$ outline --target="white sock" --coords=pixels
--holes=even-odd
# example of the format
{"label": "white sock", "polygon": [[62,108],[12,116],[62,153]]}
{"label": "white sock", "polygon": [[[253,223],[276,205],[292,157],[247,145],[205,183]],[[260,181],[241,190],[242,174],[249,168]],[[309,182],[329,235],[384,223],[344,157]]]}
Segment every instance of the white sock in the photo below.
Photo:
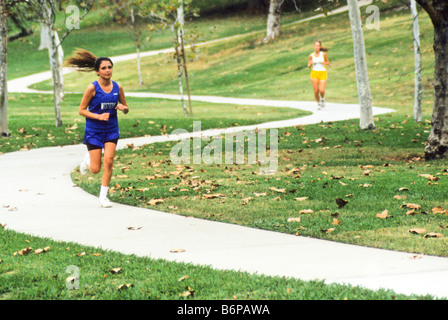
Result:
{"label": "white sock", "polygon": [[108,186],[101,186],[100,193],[100,194],[99,198],[102,199],[107,198],[107,196],[109,188]]}

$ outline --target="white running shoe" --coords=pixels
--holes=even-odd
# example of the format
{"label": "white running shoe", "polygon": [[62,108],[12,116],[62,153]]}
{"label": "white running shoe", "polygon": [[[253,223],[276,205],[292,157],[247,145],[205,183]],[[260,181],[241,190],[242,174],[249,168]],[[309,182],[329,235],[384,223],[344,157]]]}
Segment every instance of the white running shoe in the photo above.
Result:
{"label": "white running shoe", "polygon": [[317,108],[317,110],[320,110],[321,108],[321,104],[319,101]]}
{"label": "white running shoe", "polygon": [[111,208],[113,206],[111,201],[106,197],[104,198],[99,198],[99,200],[101,207],[106,208]]}
{"label": "white running shoe", "polygon": [[321,99],[321,107],[324,108],[325,106],[325,99]]}
{"label": "white running shoe", "polygon": [[86,175],[88,172],[89,171],[90,157],[89,153],[87,152],[82,161],[80,165],[80,171],[81,175]]}

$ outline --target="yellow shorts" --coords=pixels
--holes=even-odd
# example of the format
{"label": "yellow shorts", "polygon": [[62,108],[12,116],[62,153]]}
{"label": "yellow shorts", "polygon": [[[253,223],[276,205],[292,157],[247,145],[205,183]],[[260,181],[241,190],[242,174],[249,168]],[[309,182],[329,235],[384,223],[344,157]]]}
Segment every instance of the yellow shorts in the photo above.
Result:
{"label": "yellow shorts", "polygon": [[322,80],[327,80],[327,72],[325,71],[316,71],[312,70],[311,73],[310,77],[313,79]]}

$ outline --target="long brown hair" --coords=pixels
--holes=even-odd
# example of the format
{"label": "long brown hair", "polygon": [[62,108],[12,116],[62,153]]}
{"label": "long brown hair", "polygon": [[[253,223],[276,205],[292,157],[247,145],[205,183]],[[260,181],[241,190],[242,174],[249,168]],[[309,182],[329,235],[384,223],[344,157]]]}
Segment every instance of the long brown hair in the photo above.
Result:
{"label": "long brown hair", "polygon": [[329,49],[328,47],[323,47],[321,41],[317,40],[319,41],[314,41],[315,44],[316,42],[319,43],[321,48],[320,47],[320,51],[326,52],[330,50]]}
{"label": "long brown hair", "polygon": [[83,72],[87,72],[98,71],[102,61],[109,61],[113,66],[113,63],[111,59],[107,57],[97,57],[92,53],[86,50],[82,49],[78,49],[71,57],[67,58],[64,64],[65,66],[74,68],[78,71]]}

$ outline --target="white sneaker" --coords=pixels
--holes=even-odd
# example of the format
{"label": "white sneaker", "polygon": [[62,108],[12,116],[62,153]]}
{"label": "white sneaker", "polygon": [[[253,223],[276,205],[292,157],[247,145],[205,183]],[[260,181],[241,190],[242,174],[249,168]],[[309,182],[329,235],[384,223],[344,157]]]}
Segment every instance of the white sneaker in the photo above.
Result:
{"label": "white sneaker", "polygon": [[87,152],[82,161],[80,165],[80,171],[81,175],[86,175],[88,172],[89,171],[90,157],[89,153]]}
{"label": "white sneaker", "polygon": [[111,201],[106,197],[104,198],[99,198],[99,200],[101,207],[106,208],[111,208],[113,206]]}
{"label": "white sneaker", "polygon": [[325,106],[325,99],[321,99],[321,107],[324,108]]}
{"label": "white sneaker", "polygon": [[321,108],[321,104],[319,101],[317,108],[319,111]]}

